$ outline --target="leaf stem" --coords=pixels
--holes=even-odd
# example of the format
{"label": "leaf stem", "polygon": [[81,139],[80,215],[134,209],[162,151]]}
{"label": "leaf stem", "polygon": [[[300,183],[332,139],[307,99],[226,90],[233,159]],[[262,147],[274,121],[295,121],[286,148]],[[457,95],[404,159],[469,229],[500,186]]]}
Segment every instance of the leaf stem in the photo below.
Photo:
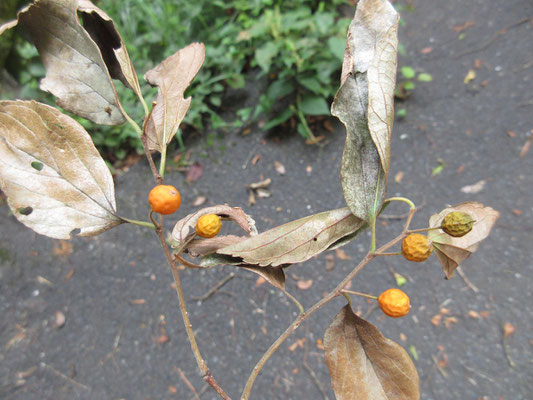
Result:
{"label": "leaf stem", "polygon": [[282,289],[283,293],[291,300],[295,303],[299,310],[301,314],[305,312],[305,310],[304,308],[299,301],[286,290],[284,289]]}
{"label": "leaf stem", "polygon": [[378,256],[395,256],[402,255],[402,253],[401,252],[387,253],[376,253],[378,252],[374,253]]}
{"label": "leaf stem", "polygon": [[421,229],[409,230],[409,233],[413,233],[426,232],[428,231],[441,229],[441,226],[437,226],[439,227],[425,228]]}
{"label": "leaf stem", "polygon": [[408,228],[417,208],[410,210],[405,226],[401,234],[389,242],[377,249],[376,253],[369,252],[357,266],[329,293],[306,311],[300,314],[282,334],[275,341],[264,354],[254,367],[247,381],[241,396],[241,400],[248,400],[254,383],[261,370],[268,360],[288,337],[308,318],[323,306],[342,294],[345,286],[370,262],[377,257],[377,253],[381,253],[398,243],[408,234]]}
{"label": "leaf stem", "polygon": [[392,198],[385,199],[384,202],[400,201],[405,203],[409,205],[411,209],[416,209],[416,207],[414,203],[410,200],[406,198],[402,197],[390,197]]}
{"label": "leaf stem", "polygon": [[371,222],[371,242],[370,253],[375,253],[376,245],[376,221],[377,219],[375,214]]}
{"label": "leaf stem", "polygon": [[123,221],[137,225],[145,227],[148,227],[152,229],[156,229],[157,228],[153,224],[149,222],[130,219],[124,217],[120,217]]}
{"label": "leaf stem", "polygon": [[346,290],[342,290],[342,293],[350,294],[359,296],[369,298],[375,300],[379,299],[375,296],[374,296],[367,294],[353,291],[344,289]]}
{"label": "leaf stem", "polygon": [[165,168],[167,151],[167,147],[165,145],[161,150],[161,155],[159,173],[161,179],[164,179]]}

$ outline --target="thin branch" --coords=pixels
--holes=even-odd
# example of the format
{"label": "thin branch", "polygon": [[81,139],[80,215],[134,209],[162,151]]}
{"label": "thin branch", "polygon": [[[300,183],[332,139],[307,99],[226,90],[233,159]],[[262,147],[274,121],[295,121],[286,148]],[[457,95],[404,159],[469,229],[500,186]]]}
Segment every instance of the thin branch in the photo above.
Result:
{"label": "thin branch", "polygon": [[479,291],[479,290],[469,279],[464,272],[460,266],[459,265],[456,269],[456,270],[460,276],[469,287],[471,289],[476,293],[480,292]]}
{"label": "thin branch", "polygon": [[[268,360],[287,338],[308,318],[323,306],[335,298],[341,295],[344,288],[362,269],[377,256],[369,252],[363,259],[337,286],[337,287],[303,313],[300,313],[296,319],[291,324],[276,340],[263,355],[253,369],[246,383],[245,387],[241,396],[241,400],[248,400],[254,383],[261,370]],[[408,216],[402,233],[394,239],[377,249],[376,253],[381,253],[398,243],[408,234],[408,229],[413,217],[417,210],[411,209]]]}
{"label": "thin branch", "polygon": [[177,368],[177,370],[181,378],[184,382],[186,386],[190,389],[194,396],[193,398],[197,400],[200,400],[200,398],[194,387],[185,375],[183,371],[179,368]]}
{"label": "thin branch", "polygon": [[235,275],[232,271],[230,274],[229,274],[208,291],[208,292],[201,296],[191,296],[191,300],[199,301],[203,301],[207,299],[217,292],[219,289],[232,279]]}

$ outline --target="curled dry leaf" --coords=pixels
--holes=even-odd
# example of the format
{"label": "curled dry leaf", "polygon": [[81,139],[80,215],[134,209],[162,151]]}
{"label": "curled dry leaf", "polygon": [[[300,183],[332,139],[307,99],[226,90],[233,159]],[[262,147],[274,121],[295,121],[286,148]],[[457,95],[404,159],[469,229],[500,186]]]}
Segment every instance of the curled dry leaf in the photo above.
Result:
{"label": "curled dry leaf", "polygon": [[390,164],[390,141],[394,116],[393,105],[396,74],[397,38],[398,15],[390,3],[384,0],[360,0],[357,6],[356,12],[349,29],[342,71],[341,86],[335,97],[331,111],[345,126],[347,135],[341,163],[341,183],[346,203],[356,216],[368,222],[372,221],[382,206]]}
{"label": "curled dry leaf", "polygon": [[325,356],[337,400],[416,400],[420,399],[419,384],[419,378],[415,367],[407,352],[398,344],[384,337],[376,327],[355,314],[348,304],[339,312],[325,332],[324,339]]}
{"label": "curled dry leaf", "polygon": [[[136,76],[122,41],[111,19],[88,0],[41,0],[26,7],[18,13],[18,24],[30,37],[40,54],[47,73],[40,85],[42,90],[48,91],[58,98],[57,104],[68,111],[99,124],[112,125],[122,124],[126,121],[111,78],[119,78],[135,87]],[[0,34],[8,28],[18,25],[13,21],[0,28]],[[78,17],[78,10],[88,27],[82,26]]]}
{"label": "curled dry leaf", "polygon": [[113,181],[110,171],[94,146],[89,134],[72,118],[63,114],[54,108],[34,101],[0,101],[0,186],[8,198],[8,203],[13,213],[18,220],[38,233],[57,239],[69,239],[74,230],[79,230],[79,236],[93,236],[124,222],[117,216]]}
{"label": "curled dry leaf", "polygon": [[347,237],[353,235],[365,222],[358,218],[347,208],[343,208],[324,212],[299,219],[277,227],[241,242],[224,248],[217,251],[218,254],[230,255],[241,259],[243,263],[264,266],[277,266],[296,263],[305,261]]}
{"label": "curled dry leaf", "polygon": [[82,18],[84,28],[89,34],[100,50],[110,74],[113,79],[118,79],[127,87],[133,90],[140,99],[143,99],[138,79],[137,74],[130,59],[125,45],[112,19],[102,10],[95,6],[89,0],[78,0],[78,11]]}
{"label": "curled dry leaf", "polygon": [[[173,229],[172,233],[173,247],[178,248],[190,238],[194,233],[197,220],[202,216],[208,214],[216,214],[223,218],[232,220],[240,226],[244,231],[250,235],[256,235],[257,231],[255,225],[255,221],[240,208],[236,207],[232,207],[225,205],[216,206],[204,208],[194,213],[188,215],[184,218],[177,222]],[[212,239],[206,239],[206,241],[210,241],[217,238],[216,237]]]}
{"label": "curled dry leaf", "polygon": [[283,270],[283,266],[275,267],[261,267],[243,264],[241,259],[231,257],[214,253],[209,253],[201,257],[200,265],[204,267],[209,268],[220,265],[230,265],[242,268],[252,272],[258,275],[263,279],[271,284],[275,287],[283,290],[285,287],[285,275]]}
{"label": "curled dry leaf", "polygon": [[490,207],[486,207],[479,203],[475,202],[466,202],[456,206],[445,209],[439,213],[432,216],[429,221],[429,228],[435,228],[441,226],[442,221],[447,214],[454,211],[464,212],[470,215],[475,221],[472,231],[462,237],[453,237],[448,235],[440,229],[430,230],[428,233],[428,237],[433,243],[434,250],[441,263],[447,278],[451,278],[454,274],[455,269],[467,258],[476,251],[479,245],[489,234],[499,216],[499,212]]}
{"label": "curled dry leaf", "polygon": [[190,106],[191,97],[184,99],[184,93],[200,69],[205,59],[205,46],[201,43],[193,43],[180,50],[146,73],[145,78],[150,85],[158,87],[158,96],[150,119],[146,124],[146,137],[149,150],[162,152],[175,135]]}
{"label": "curled dry leaf", "polygon": [[208,240],[204,239],[195,239],[190,242],[187,246],[187,251],[191,256],[196,257],[215,252],[220,249],[240,242],[247,239],[247,237],[241,236],[229,235],[224,236],[216,236]]}

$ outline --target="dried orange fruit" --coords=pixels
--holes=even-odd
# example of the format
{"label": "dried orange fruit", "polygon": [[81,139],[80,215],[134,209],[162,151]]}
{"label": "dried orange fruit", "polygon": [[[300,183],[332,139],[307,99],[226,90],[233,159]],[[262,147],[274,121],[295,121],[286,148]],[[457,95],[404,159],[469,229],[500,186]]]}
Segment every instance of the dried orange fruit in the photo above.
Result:
{"label": "dried orange fruit", "polygon": [[180,194],[176,188],[170,185],[158,185],[151,190],[149,194],[148,199],[150,206],[153,211],[164,215],[168,215],[174,213],[180,206],[181,202],[181,198]]}
{"label": "dried orange fruit", "polygon": [[432,249],[432,244],[428,237],[424,235],[420,234],[409,234],[402,242],[402,254],[407,260],[417,262],[422,262],[426,260],[431,255]]}
{"label": "dried orange fruit", "polygon": [[469,214],[464,212],[455,211],[446,215],[441,224],[441,228],[444,232],[453,237],[461,237],[465,235],[471,231],[473,227],[475,221]]}
{"label": "dried orange fruit", "polygon": [[195,230],[197,235],[201,237],[207,238],[211,238],[215,236],[220,232],[222,225],[221,219],[218,215],[214,214],[208,214],[200,217],[197,221]]}
{"label": "dried orange fruit", "polygon": [[385,314],[391,317],[396,318],[403,317],[409,312],[411,307],[409,297],[404,292],[399,289],[392,288],[383,292],[378,298],[378,302],[380,307]]}

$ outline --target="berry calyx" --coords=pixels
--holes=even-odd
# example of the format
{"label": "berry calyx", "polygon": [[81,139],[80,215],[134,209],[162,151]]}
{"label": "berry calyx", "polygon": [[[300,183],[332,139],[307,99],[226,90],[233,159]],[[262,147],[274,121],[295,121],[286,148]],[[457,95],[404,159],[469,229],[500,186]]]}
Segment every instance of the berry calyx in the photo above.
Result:
{"label": "berry calyx", "polygon": [[471,231],[475,222],[475,220],[468,214],[463,212],[455,211],[446,215],[441,224],[441,228],[444,232],[453,237],[461,237],[465,235]]}
{"label": "berry calyx", "polygon": [[396,318],[402,317],[409,313],[411,307],[409,298],[406,293],[405,293],[399,289],[392,288],[383,292],[378,298],[378,303],[382,311],[387,315],[391,317]]}
{"label": "berry calyx", "polygon": [[215,236],[220,232],[222,225],[221,219],[218,215],[214,214],[208,214],[200,217],[197,221],[195,230],[197,235],[204,238],[211,238]]}
{"label": "berry calyx", "polygon": [[409,234],[402,242],[402,254],[407,260],[415,262],[422,262],[426,260],[431,255],[432,249],[432,244],[428,237],[424,235],[420,234]]}
{"label": "berry calyx", "polygon": [[174,187],[170,185],[158,185],[151,190],[149,194],[148,199],[150,206],[153,211],[163,215],[168,215],[173,213],[179,209],[181,202],[181,197],[179,191]]}

